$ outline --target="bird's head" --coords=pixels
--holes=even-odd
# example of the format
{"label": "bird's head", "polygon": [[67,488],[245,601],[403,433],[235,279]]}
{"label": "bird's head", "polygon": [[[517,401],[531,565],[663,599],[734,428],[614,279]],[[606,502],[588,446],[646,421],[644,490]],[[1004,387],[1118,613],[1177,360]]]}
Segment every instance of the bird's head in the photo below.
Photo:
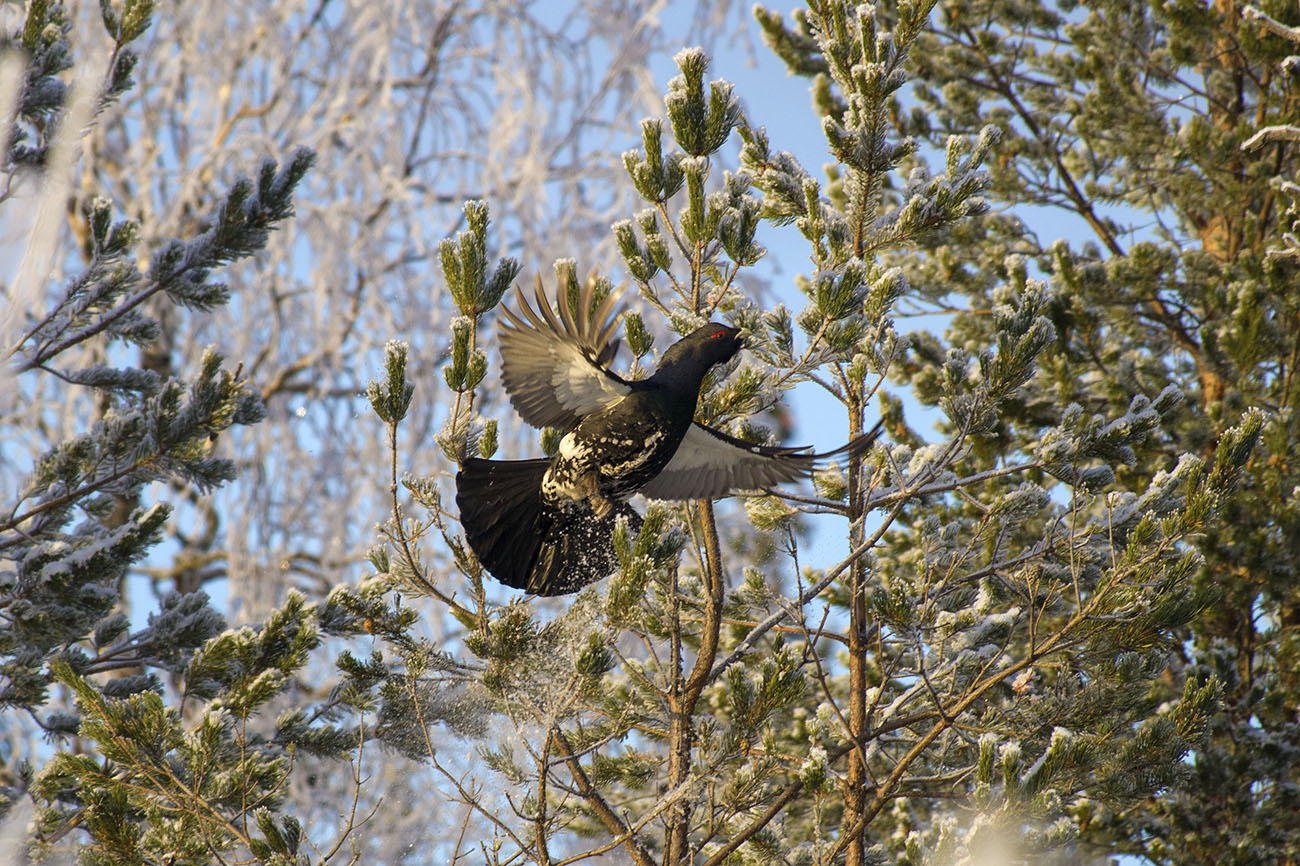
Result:
{"label": "bird's head", "polygon": [[738,353],[743,345],[739,328],[712,322],[697,329],[668,348],[662,356],[654,378],[663,383],[674,383],[675,387],[698,391],[702,379],[714,365],[728,361]]}
{"label": "bird's head", "polygon": [[711,321],[697,329],[676,343],[665,352],[663,360],[684,360],[688,358],[704,366],[706,370],[716,364],[728,361],[738,353],[743,346],[740,329]]}

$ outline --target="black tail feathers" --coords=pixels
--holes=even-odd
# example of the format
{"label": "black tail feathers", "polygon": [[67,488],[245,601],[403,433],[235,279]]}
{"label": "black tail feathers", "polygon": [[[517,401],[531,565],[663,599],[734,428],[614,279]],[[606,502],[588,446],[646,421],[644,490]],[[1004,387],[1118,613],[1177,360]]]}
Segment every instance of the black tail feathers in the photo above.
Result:
{"label": "black tail feathers", "polygon": [[614,514],[600,520],[585,502],[561,511],[542,502],[540,484],[549,464],[549,460],[493,461],[475,458],[466,460],[457,475],[457,501],[466,538],[481,563],[501,582],[541,596],[568,594],[613,572],[619,566],[611,539],[617,515],[626,516],[633,530],[639,530],[642,520],[627,504],[619,504]]}
{"label": "black tail feathers", "polygon": [[845,445],[828,452],[807,455],[812,461],[821,461],[842,454],[846,454],[851,458],[857,458],[868,451],[884,430],[884,419],[880,419],[870,431],[858,435]]}
{"label": "black tail feathers", "polygon": [[496,461],[475,458],[466,460],[457,475],[457,504],[460,511],[462,528],[471,547],[483,565],[502,582],[515,587],[525,587],[539,548],[542,535],[537,526],[541,515],[540,484],[549,464],[548,460]]}

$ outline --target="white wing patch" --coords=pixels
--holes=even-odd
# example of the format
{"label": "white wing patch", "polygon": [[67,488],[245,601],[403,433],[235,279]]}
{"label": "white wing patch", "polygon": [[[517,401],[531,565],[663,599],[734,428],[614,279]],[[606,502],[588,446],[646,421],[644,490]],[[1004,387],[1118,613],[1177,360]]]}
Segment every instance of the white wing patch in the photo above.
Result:
{"label": "white wing patch", "polygon": [[639,490],[648,498],[670,500],[713,498],[725,496],[735,490],[760,489],[808,476],[813,469],[815,457],[807,449],[766,447],[749,444],[694,422],[676,452],[663,471]]}

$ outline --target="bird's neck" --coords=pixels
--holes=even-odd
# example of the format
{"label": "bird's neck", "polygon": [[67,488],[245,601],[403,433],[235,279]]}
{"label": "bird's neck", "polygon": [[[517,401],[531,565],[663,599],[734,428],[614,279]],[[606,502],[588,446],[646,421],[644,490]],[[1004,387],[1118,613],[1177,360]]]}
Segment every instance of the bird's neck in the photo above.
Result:
{"label": "bird's neck", "polygon": [[689,358],[678,358],[676,359],[664,359],[648,381],[658,386],[684,396],[698,397],[703,380],[708,370],[708,365],[703,365]]}

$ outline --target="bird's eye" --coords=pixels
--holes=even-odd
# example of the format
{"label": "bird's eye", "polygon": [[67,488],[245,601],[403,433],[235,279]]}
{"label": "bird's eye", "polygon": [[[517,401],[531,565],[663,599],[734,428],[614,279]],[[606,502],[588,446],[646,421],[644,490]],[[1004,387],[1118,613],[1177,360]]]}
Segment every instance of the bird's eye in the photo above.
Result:
{"label": "bird's eye", "polygon": [[721,329],[716,331],[710,335],[710,339],[718,339],[723,337],[727,335],[727,331]]}

